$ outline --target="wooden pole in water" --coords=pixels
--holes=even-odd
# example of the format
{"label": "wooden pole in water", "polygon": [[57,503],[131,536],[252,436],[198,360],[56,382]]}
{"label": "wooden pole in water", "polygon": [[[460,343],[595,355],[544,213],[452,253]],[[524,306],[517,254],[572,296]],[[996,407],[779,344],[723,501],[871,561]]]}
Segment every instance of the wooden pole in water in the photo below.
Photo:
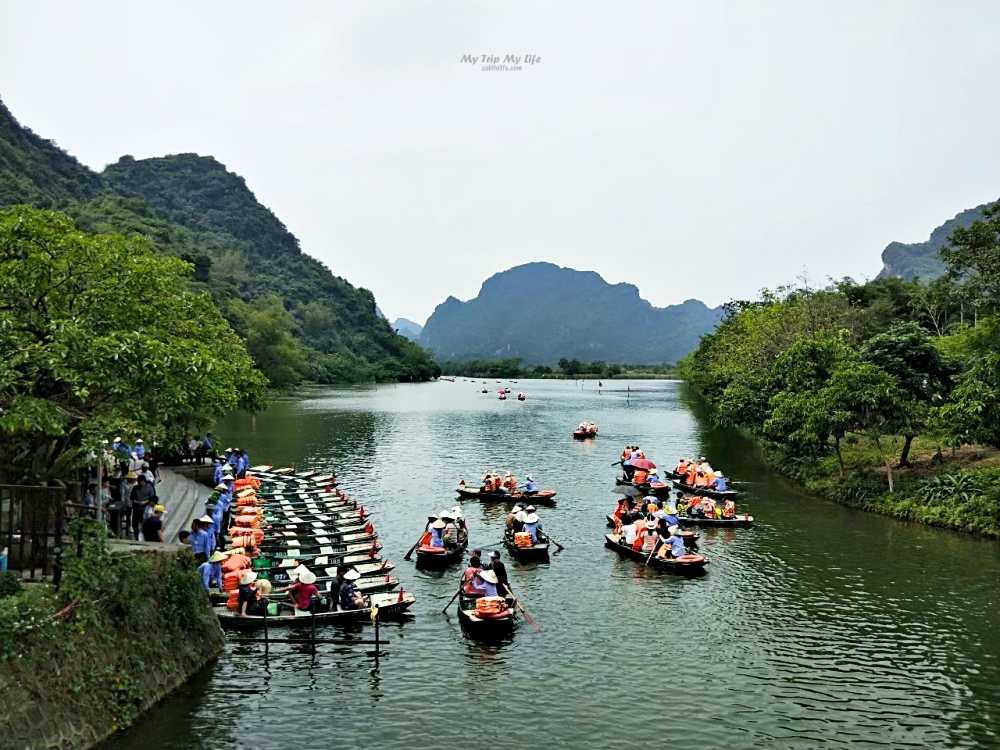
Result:
{"label": "wooden pole in water", "polygon": [[265,603],[264,614],[264,621],[263,619],[264,629],[265,655],[267,655],[269,650],[269,641],[268,624],[267,619],[268,613],[267,609],[268,605]]}
{"label": "wooden pole in water", "polygon": [[379,643],[379,612],[376,606],[374,622],[375,634],[375,666],[377,670],[379,666],[379,659],[380,651],[378,641]]}

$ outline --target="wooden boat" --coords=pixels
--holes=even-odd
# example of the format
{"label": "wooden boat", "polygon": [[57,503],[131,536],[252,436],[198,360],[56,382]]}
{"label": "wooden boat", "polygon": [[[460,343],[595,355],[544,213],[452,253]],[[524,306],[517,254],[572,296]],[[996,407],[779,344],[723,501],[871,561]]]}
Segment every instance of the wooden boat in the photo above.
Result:
{"label": "wooden boat", "polygon": [[597,431],[591,432],[578,429],[573,431],[572,435],[574,439],[583,440],[597,437]]}
{"label": "wooden boat", "polygon": [[[398,578],[386,575],[379,576],[363,577],[354,582],[355,588],[365,595],[369,595],[373,593],[382,593],[395,590],[401,585]],[[213,589],[209,591],[209,599],[213,605],[226,604],[229,597],[229,592]],[[259,580],[268,577],[276,587],[285,587],[291,584],[291,579],[285,574],[281,573],[274,576],[259,576]],[[322,594],[329,593],[333,576],[318,576],[315,584]],[[269,594],[268,599],[272,601],[287,601],[287,593],[283,592]]]}
{"label": "wooden boat", "polygon": [[468,543],[468,535],[465,530],[460,533],[458,544],[437,548],[421,545],[416,548],[416,567],[426,570],[442,570],[463,559]]}
{"label": "wooden boat", "polygon": [[489,639],[501,637],[508,635],[513,631],[516,620],[516,611],[514,607],[513,600],[507,597],[507,608],[501,615],[494,617],[484,617],[477,614],[475,604],[479,596],[460,594],[459,599],[459,619],[465,631],[471,636],[476,638]]}
{"label": "wooden boat", "polygon": [[252,556],[251,566],[254,571],[269,570],[287,570],[301,563],[305,563],[308,567],[334,565],[355,565],[363,563],[378,563],[385,562],[387,566],[389,561],[385,561],[377,554],[371,555],[367,553],[340,553],[298,554],[274,551],[261,551]]}
{"label": "wooden boat", "polygon": [[693,487],[674,480],[674,485],[675,489],[680,490],[687,493],[710,497],[714,499],[719,499],[723,500],[737,497],[739,492],[735,490],[717,491],[704,487]]}
{"label": "wooden boat", "polygon": [[536,543],[530,547],[518,547],[514,542],[512,535],[505,535],[504,544],[512,558],[518,562],[523,563],[540,563],[549,562],[549,551],[550,543],[548,538],[543,532],[539,531],[536,535]]}
{"label": "wooden boat", "polygon": [[335,576],[338,565],[345,565],[358,571],[362,577],[359,581],[368,578],[383,578],[396,567],[387,560],[377,559],[373,560],[364,555],[353,561],[344,561],[337,558],[325,558],[321,564],[318,557],[312,560],[304,559],[281,559],[262,556],[251,560],[252,569],[262,577],[275,581],[285,581],[290,580],[288,573],[296,566],[292,563],[303,563],[316,574],[319,580],[328,580]]}
{"label": "wooden boat", "polygon": [[638,551],[634,551],[631,547],[621,544],[613,534],[605,534],[605,546],[613,550],[621,556],[644,563],[649,559],[648,566],[678,574],[692,576],[704,573],[705,565],[709,562],[703,555],[688,555],[675,559],[662,559],[656,556],[649,558],[649,554]]}
{"label": "wooden boat", "polygon": [[481,391],[481,393],[485,394],[488,393],[488,389],[484,388]]}
{"label": "wooden boat", "polygon": [[456,490],[461,499],[476,499],[482,502],[506,502],[510,503],[525,502],[535,505],[555,505],[556,491],[545,490],[529,495],[518,493],[511,493],[503,491],[482,492],[480,488],[460,486]]}
{"label": "wooden boat", "polygon": [[[291,626],[306,627],[355,622],[371,622],[371,604],[374,603],[378,608],[380,619],[388,619],[397,618],[413,605],[415,601],[413,594],[404,591],[401,598],[398,593],[385,593],[373,594],[366,598],[366,607],[356,610],[323,612],[312,615],[300,615],[290,614],[287,609],[283,609],[280,615],[266,617],[268,627]],[[241,617],[234,611],[222,606],[213,608],[223,628],[233,630],[254,630],[263,627],[264,616],[253,616]]]}
{"label": "wooden boat", "polygon": [[[701,536],[694,532],[682,530],[681,535],[687,547],[697,548],[697,542]],[[607,524],[609,528],[615,528],[615,518],[614,514],[609,514],[607,517]],[[683,526],[683,517],[678,516],[678,519]]]}
{"label": "wooden boat", "polygon": [[745,514],[737,515],[733,518],[712,518],[683,515],[679,516],[679,521],[682,526],[718,527],[724,528],[743,527],[748,527],[752,525],[754,521],[753,515]]}
{"label": "wooden boat", "polygon": [[378,541],[347,544],[336,544],[326,537],[308,540],[288,539],[270,539],[266,537],[257,547],[262,553],[279,552],[284,551],[291,554],[298,555],[321,554],[338,555],[366,553],[374,548],[376,551],[381,549],[381,545]]}
{"label": "wooden boat", "polygon": [[523,393],[519,393],[517,396],[517,400],[520,401],[525,401],[526,398],[524,394]]}

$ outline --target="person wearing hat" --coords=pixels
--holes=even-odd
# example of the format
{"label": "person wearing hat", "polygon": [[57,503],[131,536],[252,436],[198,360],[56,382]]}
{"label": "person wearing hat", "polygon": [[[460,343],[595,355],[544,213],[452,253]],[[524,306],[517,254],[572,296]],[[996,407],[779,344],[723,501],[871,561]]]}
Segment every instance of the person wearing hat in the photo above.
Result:
{"label": "person wearing hat", "polygon": [[651,553],[658,547],[659,535],[656,522],[652,520],[645,521],[643,532],[638,536],[636,541],[639,545],[640,550],[644,553]]}
{"label": "person wearing hat", "polygon": [[223,480],[215,486],[214,490],[217,494],[215,501],[216,506],[221,508],[220,524],[222,529],[228,529],[230,525],[230,508],[232,500],[232,492],[231,488],[232,482],[227,483],[225,477]]}
{"label": "person wearing hat", "polygon": [[221,482],[223,477],[222,462],[220,458],[216,457],[213,461],[213,483],[217,486]]}
{"label": "person wearing hat", "polygon": [[679,525],[679,521],[677,508],[672,504],[668,504],[662,511],[665,515],[665,520],[668,526],[675,526]]}
{"label": "person wearing hat", "polygon": [[222,590],[222,583],[223,577],[221,563],[229,556],[225,553],[216,550],[205,562],[200,564],[198,568],[204,588],[207,591],[210,587],[211,583],[215,583],[217,589]]}
{"label": "person wearing hat", "polygon": [[365,602],[363,596],[355,587],[355,582],[361,577],[359,572],[356,569],[352,568],[345,572],[343,581],[339,589],[339,605],[342,610],[355,610],[365,607]]}
{"label": "person wearing hat", "polygon": [[471,586],[474,591],[482,596],[493,597],[497,597],[497,586],[498,578],[494,570],[482,569],[476,573],[471,582]]}
{"label": "person wearing hat", "polygon": [[519,533],[523,531],[525,522],[528,514],[523,510],[516,513],[512,524],[512,533]]}
{"label": "person wearing hat", "polygon": [[727,480],[721,470],[715,470],[713,479],[708,486],[716,491],[721,492],[727,491]]}
{"label": "person wearing hat", "polygon": [[234,448],[234,454],[236,458],[233,465],[236,477],[241,479],[245,478],[246,473],[249,463],[249,458],[247,454],[239,448]]}
{"label": "person wearing hat", "polygon": [[190,526],[190,533],[189,544],[193,555],[198,563],[201,564],[207,561],[214,550],[214,543],[209,550],[209,534],[202,529],[202,524],[200,519],[192,519]]}
{"label": "person wearing hat", "polygon": [[539,518],[533,511],[529,512],[526,508],[522,531],[530,534],[532,544],[537,543],[537,537],[539,529]]}
{"label": "person wearing hat", "polygon": [[537,493],[538,491],[537,486],[532,477],[533,476],[528,475],[524,484],[519,486],[524,490],[524,494],[529,496]]}
{"label": "person wearing hat", "polygon": [[299,565],[297,569],[297,575],[291,585],[286,589],[291,606],[300,611],[309,611],[314,597],[319,600],[320,596],[318,588],[314,585],[317,579],[314,573],[303,565]]}
{"label": "person wearing hat", "polygon": [[153,508],[152,514],[143,521],[141,528],[144,541],[151,542],[163,542],[163,525],[162,518],[164,511],[164,506],[156,504]]}
{"label": "person wearing hat", "polygon": [[508,535],[513,533],[516,518],[517,514],[522,512],[524,508],[519,504],[515,504],[507,516],[505,522],[505,530]]}
{"label": "person wearing hat", "polygon": [[458,517],[454,510],[442,513],[441,520],[446,524],[443,533],[443,539],[446,546],[453,546],[458,543],[460,535],[460,525],[458,521]]}
{"label": "person wearing hat", "polygon": [[[212,517],[208,513],[197,519],[199,526],[199,531],[205,535],[203,543],[198,550],[206,552],[206,559],[217,547],[217,534]],[[191,527],[194,528],[194,523]]]}
{"label": "person wearing hat", "polygon": [[502,593],[499,595],[505,595],[507,585],[509,580],[505,566],[500,558],[501,554],[495,550],[488,553],[488,560],[487,569],[491,571],[495,574],[497,579],[496,583],[497,589]]}
{"label": "person wearing hat", "polygon": [[216,545],[222,548],[224,538],[227,531],[227,527],[223,526],[223,509],[221,505],[216,503],[210,498],[205,507],[206,513],[211,517],[216,538]]}
{"label": "person wearing hat", "polygon": [[138,438],[132,452],[137,458],[142,459],[145,455],[144,442],[142,438]]}
{"label": "person wearing hat", "polygon": [[444,548],[444,530],[446,527],[446,523],[439,518],[431,523],[429,546],[433,548]]}
{"label": "person wearing hat", "polygon": [[671,526],[667,533],[666,539],[661,539],[662,547],[659,551],[659,556],[665,559],[676,558],[686,555],[687,553],[681,530],[679,526]]}
{"label": "person wearing hat", "polygon": [[242,617],[263,615],[267,604],[260,599],[259,589],[253,585],[257,578],[257,574],[251,570],[245,570],[239,580],[237,607],[238,616]]}

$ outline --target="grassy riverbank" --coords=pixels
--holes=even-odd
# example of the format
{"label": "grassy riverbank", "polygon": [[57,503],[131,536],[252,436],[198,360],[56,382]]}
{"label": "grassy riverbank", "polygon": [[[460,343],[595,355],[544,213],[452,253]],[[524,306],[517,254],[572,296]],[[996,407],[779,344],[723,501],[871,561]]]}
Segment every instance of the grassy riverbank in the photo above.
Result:
{"label": "grassy riverbank", "polygon": [[0,600],[0,750],[51,747],[73,749],[90,747],[110,734],[131,724],[137,716],[185,681],[220,652],[224,638],[197,577],[190,551],[167,546],[144,553],[114,553],[93,522],[72,527],[66,539],[65,571],[59,591],[47,584],[29,584],[14,594],[12,585]]}

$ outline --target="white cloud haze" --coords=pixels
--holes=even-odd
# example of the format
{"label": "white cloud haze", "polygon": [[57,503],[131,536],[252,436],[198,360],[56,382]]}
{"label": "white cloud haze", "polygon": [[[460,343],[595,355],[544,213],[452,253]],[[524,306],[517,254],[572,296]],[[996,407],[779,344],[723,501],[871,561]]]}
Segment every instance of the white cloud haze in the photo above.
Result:
{"label": "white cloud haze", "polygon": [[[917,241],[960,210],[1000,197],[1000,85],[1000,4],[993,2],[615,2],[384,2],[379,4],[310,2],[0,2],[0,96],[20,121],[97,170],[126,153],[139,158],[184,152],[209,153],[237,172],[300,240],[303,249],[358,286],[370,288],[387,316],[423,321],[448,294],[467,300],[495,272],[536,259],[599,272],[610,282],[629,281],[660,307],[694,296],[713,305],[794,279],[805,266],[813,278],[876,275],[880,251],[890,240]],[[488,72],[460,60],[464,54],[538,55],[542,61],[519,72]]]}

